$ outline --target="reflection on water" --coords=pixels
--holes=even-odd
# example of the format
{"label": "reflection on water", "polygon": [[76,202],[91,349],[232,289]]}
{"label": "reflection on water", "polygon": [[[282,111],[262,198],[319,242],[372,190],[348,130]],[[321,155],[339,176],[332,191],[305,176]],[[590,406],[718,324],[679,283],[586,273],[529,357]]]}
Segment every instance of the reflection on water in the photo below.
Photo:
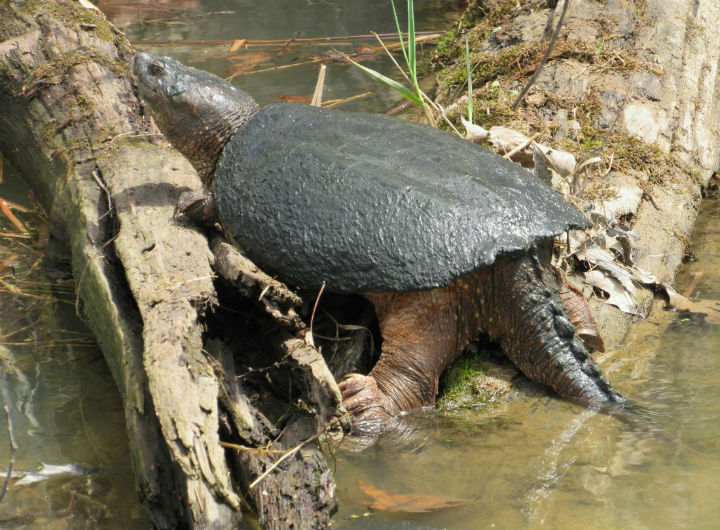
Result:
{"label": "reflection on water", "polygon": [[[659,413],[658,423],[694,450],[631,429],[610,418],[592,413],[552,398],[516,399],[501,409],[473,410],[462,416],[421,416],[412,441],[384,440],[360,453],[341,451],[337,456],[338,494],[341,508],[335,522],[339,528],[720,528],[718,475],[720,471],[720,329],[694,317],[678,315],[660,338],[655,323],[639,324],[627,346],[607,356],[613,366],[608,374],[620,390]],[[94,473],[57,475],[26,486],[12,486],[0,505],[1,528],[148,528],[130,476],[121,402],[96,347],[87,343],[87,332],[75,318],[72,286],[52,288],[35,272],[21,288],[32,297],[0,289],[0,399],[12,409],[18,446],[16,469],[31,471],[41,464],[78,464]],[[234,77],[233,81],[264,104],[285,95],[309,96],[314,88],[318,63],[311,62],[331,46],[270,45],[240,49],[231,60],[228,45],[159,46],[157,41],[249,40],[360,34],[395,30],[388,1],[343,2],[326,0],[203,0],[128,2],[98,1],[123,27],[133,41],[155,41],[141,49],[173,56],[226,77],[249,67],[267,71]],[[697,260],[679,275],[684,286],[702,269],[693,297],[720,298],[720,234],[717,228],[720,203],[708,200],[693,244]],[[373,94],[347,105],[347,109],[384,111],[398,103],[397,95],[376,85],[355,69],[333,62],[329,67],[324,99],[347,97],[369,91]],[[427,513],[373,512],[367,507],[374,500],[360,488],[360,480],[388,496],[403,494],[468,501],[463,505]],[[439,0],[416,1],[420,31],[449,27],[447,4]],[[26,192],[7,177],[0,185],[0,196],[22,203]],[[0,416],[0,469],[8,460],[7,429]],[[332,45],[344,51],[376,46],[371,40]],[[35,260],[28,256],[15,265],[17,277],[31,268]],[[388,61],[380,56],[368,65],[392,71]]]}
{"label": "reflection on water", "polygon": [[[341,528],[720,528],[720,482],[720,334],[720,326],[707,324],[699,316],[663,314],[657,318],[673,319],[671,325],[658,337],[656,324],[649,322],[638,325],[623,348],[610,354],[614,367],[609,375],[619,389],[653,411],[653,419],[668,433],[681,439],[682,444],[630,428],[617,421],[548,397],[538,400],[515,399],[499,414],[476,409],[459,420],[451,417],[428,419],[415,450],[387,441],[360,453],[345,452],[338,456],[337,475],[341,509],[335,523]],[[692,244],[697,262],[687,265],[677,278],[680,291],[695,278],[693,297],[720,299],[720,257],[719,200],[705,202]],[[369,483],[388,493],[477,499],[461,507],[420,514],[373,512],[366,507],[374,500],[362,491],[360,483]]]}
{"label": "reflection on water", "polygon": [[[50,284],[42,271],[44,221],[32,213],[16,214],[31,230],[21,233],[3,216],[0,220],[0,227],[15,237],[0,237],[0,278],[3,282],[0,291],[0,408],[7,407],[12,419],[14,439],[17,446],[13,476],[8,490],[0,505],[0,528],[148,528],[148,523],[138,502],[130,472],[122,405],[108,370],[89,332],[75,315],[75,299],[71,280]],[[5,167],[0,197],[28,207],[27,191],[9,168]],[[0,486],[4,480],[9,460],[9,431],[5,415],[0,414]]]}
{"label": "reflection on water", "polygon": [[[125,27],[126,33],[139,49],[159,55],[171,55],[189,65],[208,70],[225,78],[235,76],[232,83],[248,92],[262,105],[287,97],[311,97],[314,91],[320,62],[337,55],[335,50],[345,53],[358,53],[365,58],[362,63],[399,80],[400,75],[374,38],[337,40],[321,43],[306,43],[303,39],[338,36],[368,35],[372,32],[395,33],[396,29],[389,0],[368,0],[361,2],[330,0],[274,0],[270,2],[259,2],[255,0],[198,0],[189,10],[167,9],[158,17],[155,2],[147,2],[147,8],[156,13],[145,21]],[[328,65],[323,100],[364,96],[343,106],[345,110],[386,111],[402,100],[396,93],[378,85],[356,68],[335,60]],[[441,0],[416,0],[416,31],[447,30],[457,15]],[[231,52],[229,42],[246,38],[248,43]],[[183,42],[224,41],[217,45],[182,45]],[[101,0],[98,4],[101,8],[119,5],[115,0]],[[127,16],[136,16],[143,11],[133,11],[134,3],[122,12]],[[179,44],[159,47],[158,41],[172,41]],[[277,42],[264,44],[253,41],[272,40]]]}

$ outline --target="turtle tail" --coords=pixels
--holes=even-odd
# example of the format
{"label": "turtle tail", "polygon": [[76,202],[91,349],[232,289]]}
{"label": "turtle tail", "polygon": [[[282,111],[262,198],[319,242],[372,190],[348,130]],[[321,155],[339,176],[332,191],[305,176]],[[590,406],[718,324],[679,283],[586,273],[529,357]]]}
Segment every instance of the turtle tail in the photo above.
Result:
{"label": "turtle tail", "polygon": [[490,337],[501,345],[504,352],[521,371],[532,380],[551,387],[559,396],[574,402],[612,415],[626,407],[627,399],[615,390],[592,359],[579,336],[559,296],[555,276],[549,264],[549,248],[538,248],[519,256],[512,256],[496,261],[493,267],[491,288],[484,290],[487,294],[483,304],[484,316]]}

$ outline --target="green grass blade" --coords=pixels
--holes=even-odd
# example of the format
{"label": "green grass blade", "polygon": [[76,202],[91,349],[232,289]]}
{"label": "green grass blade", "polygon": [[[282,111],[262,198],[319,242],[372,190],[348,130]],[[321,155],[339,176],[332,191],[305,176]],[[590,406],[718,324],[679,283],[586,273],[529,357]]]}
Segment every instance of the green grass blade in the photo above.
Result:
{"label": "green grass blade", "polygon": [[403,38],[399,20],[394,2],[394,0],[391,0],[391,4],[399,40],[401,44],[401,48],[407,65],[408,63],[409,65],[408,56]]}
{"label": "green grass blade", "polygon": [[404,97],[417,105],[423,106],[422,100],[417,94],[396,81],[370,68],[366,67],[347,57],[344,58],[350,62],[371,77],[380,82],[392,88],[398,92]]}
{"label": "green grass blade", "polygon": [[472,77],[472,73],[470,57],[469,48],[469,43],[467,34],[466,33],[465,38],[467,76],[468,92],[468,120],[472,125],[473,121],[473,98]]}
{"label": "green grass blade", "polygon": [[410,76],[414,83],[416,81],[416,49],[415,36],[414,13],[414,9],[413,0],[407,0],[408,15],[408,67],[410,72]]}

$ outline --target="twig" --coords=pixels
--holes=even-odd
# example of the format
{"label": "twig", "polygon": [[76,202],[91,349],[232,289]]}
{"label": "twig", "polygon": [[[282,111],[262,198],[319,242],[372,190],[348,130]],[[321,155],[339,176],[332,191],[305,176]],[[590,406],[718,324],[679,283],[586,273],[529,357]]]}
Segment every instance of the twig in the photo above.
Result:
{"label": "twig", "polygon": [[326,432],[330,426],[346,418],[350,414],[348,413],[335,418],[326,424],[322,430],[299,444],[287,452],[275,462],[263,473],[251,483],[249,484],[248,489],[252,489],[254,487],[266,477],[274,470],[285,460],[293,456],[306,445],[315,440]]}
{"label": "twig", "polygon": [[15,442],[14,436],[12,419],[8,407],[4,405],[3,409],[6,415],[10,449],[10,458],[6,475],[2,490],[0,493],[0,501],[1,503],[7,491],[13,468],[15,461],[15,454],[18,448]]}
{"label": "twig", "polygon": [[539,132],[517,146],[509,152],[502,156],[507,159],[511,159],[514,155],[523,150],[533,143],[535,139],[539,136]]}
{"label": "twig", "polygon": [[315,302],[311,316],[310,323],[310,336],[312,339],[312,332],[313,328],[314,318],[319,302],[321,296],[324,290],[326,284],[325,281],[323,281],[317,296]]}
{"label": "twig", "polygon": [[302,32],[298,31],[295,36],[286,41],[283,45],[283,47],[287,47],[288,46],[295,41],[300,37],[301,33]]}
{"label": "twig", "polygon": [[511,105],[511,109],[517,106],[528,91],[535,82],[538,76],[549,56],[555,44],[560,32],[570,1],[571,0],[564,0],[563,10],[562,11],[557,26],[546,51],[538,66],[530,79],[516,99]]}
{"label": "twig", "polygon": [[15,226],[19,231],[24,233],[28,231],[27,227],[11,212],[8,202],[4,199],[0,198],[0,209],[5,215]]}
{"label": "twig", "polygon": [[[133,43],[136,46],[178,46],[176,45],[191,46],[230,45],[235,39],[230,40],[214,40],[192,41],[137,41]],[[362,40],[374,38],[372,34],[365,34],[361,35],[320,37],[318,38],[296,38],[291,40],[293,44],[305,43],[307,44],[347,40]],[[277,40],[246,40],[247,45],[269,45],[273,44],[284,45],[288,43],[288,39]],[[415,33],[418,36],[442,36],[446,33],[442,31],[420,31]],[[397,33],[386,33],[378,35],[384,38],[397,38]],[[402,33],[405,38],[407,33]]]}
{"label": "twig", "polygon": [[355,100],[365,97],[371,94],[371,91],[367,91],[362,93],[351,96],[344,98],[339,98],[331,100],[327,100],[323,108],[332,108],[339,105]]}
{"label": "twig", "polygon": [[106,216],[112,212],[113,206],[112,199],[109,191],[105,185],[100,179],[95,170],[93,170],[91,174],[98,185],[101,189],[105,192],[108,203],[108,210],[102,215],[98,219],[98,221],[102,220]]}
{"label": "twig", "polygon": [[257,454],[281,454],[286,451],[278,450],[265,449],[249,447],[237,444],[222,441],[218,444],[223,447],[234,449],[241,452],[249,452]]}
{"label": "twig", "polygon": [[321,64],[318,76],[314,93],[311,102],[311,106],[320,107],[322,106],[322,96],[324,87],[324,83],[327,66],[326,64]]}

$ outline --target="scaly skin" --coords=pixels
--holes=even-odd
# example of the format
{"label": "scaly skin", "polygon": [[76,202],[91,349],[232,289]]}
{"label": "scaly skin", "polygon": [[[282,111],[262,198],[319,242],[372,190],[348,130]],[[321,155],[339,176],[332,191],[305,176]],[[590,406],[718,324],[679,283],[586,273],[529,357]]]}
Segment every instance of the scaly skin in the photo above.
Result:
{"label": "scaly skin", "polygon": [[440,375],[470,341],[483,332],[499,343],[507,356],[528,378],[550,387],[562,398],[609,413],[621,409],[625,399],[613,389],[592,360],[575,330],[559,296],[547,249],[540,249],[526,254],[500,258],[492,266],[457,279],[445,288],[424,292],[366,295],[375,305],[383,338],[382,354],[378,362],[367,376],[354,374],[340,384],[344,406],[354,416],[357,430],[379,433],[385,420],[401,412],[434,403]]}

